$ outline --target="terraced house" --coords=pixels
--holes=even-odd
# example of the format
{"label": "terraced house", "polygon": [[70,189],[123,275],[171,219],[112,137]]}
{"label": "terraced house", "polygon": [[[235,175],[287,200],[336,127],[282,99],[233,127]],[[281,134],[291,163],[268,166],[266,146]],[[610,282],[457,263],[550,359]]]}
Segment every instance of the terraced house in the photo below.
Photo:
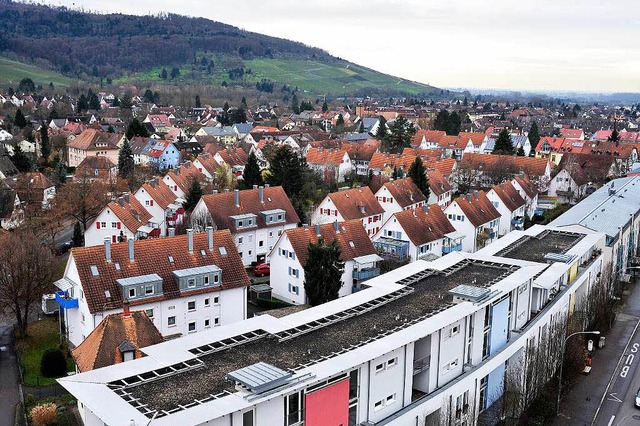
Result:
{"label": "terraced house", "polygon": [[[418,261],[367,281],[368,288],[337,300],[281,317],[262,316],[144,348],[145,357],[58,380],[78,401],[78,408],[86,425],[154,424],[271,426],[276,425],[393,425],[408,426],[475,424],[491,420],[495,406],[505,389],[505,376],[521,372],[527,362],[524,348],[533,347],[570,313],[569,307],[580,302],[581,295],[596,284],[603,259],[604,233],[561,232],[552,228],[537,227],[525,232],[513,231],[498,249],[504,255],[455,253],[430,262]],[[554,370],[561,356],[555,352],[547,354],[550,370]],[[535,288],[553,282],[546,299]],[[549,381],[553,373],[539,372]],[[548,274],[543,283],[540,274]]]}

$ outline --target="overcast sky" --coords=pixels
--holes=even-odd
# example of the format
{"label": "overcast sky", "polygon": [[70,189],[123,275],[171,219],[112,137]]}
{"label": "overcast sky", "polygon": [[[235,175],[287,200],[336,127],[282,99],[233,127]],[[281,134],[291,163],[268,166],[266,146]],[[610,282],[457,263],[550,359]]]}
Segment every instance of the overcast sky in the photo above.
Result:
{"label": "overcast sky", "polygon": [[380,71],[440,87],[508,88],[514,89],[640,92],[640,16],[637,12],[637,0],[539,0],[531,2],[516,0],[262,0],[207,1],[203,0],[135,0],[128,2],[108,0],[55,0],[49,4],[82,7],[89,10],[140,14],[166,12],[203,17],[237,26],[247,30],[290,39],[327,50],[331,54]]}

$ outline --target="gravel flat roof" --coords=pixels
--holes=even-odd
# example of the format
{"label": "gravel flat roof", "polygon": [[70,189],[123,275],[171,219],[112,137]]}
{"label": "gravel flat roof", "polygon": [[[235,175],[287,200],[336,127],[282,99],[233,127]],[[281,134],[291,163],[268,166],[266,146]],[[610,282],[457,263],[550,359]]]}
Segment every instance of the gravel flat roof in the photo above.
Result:
{"label": "gravel flat roof", "polygon": [[556,253],[563,254],[566,252],[585,236],[584,234],[572,233],[560,231],[547,231],[538,236],[525,236],[519,239],[509,246],[497,253],[496,256],[542,263],[547,263],[544,258],[547,253]]}
{"label": "gravel flat roof", "polygon": [[454,265],[448,275],[446,271],[435,271],[411,285],[414,291],[371,310],[281,342],[274,336],[268,335],[253,341],[199,357],[203,363],[201,367],[182,373],[131,387],[128,392],[141,403],[151,410],[168,411],[225,392],[235,392],[235,383],[226,378],[226,374],[262,361],[284,370],[295,370],[346,351],[353,347],[382,337],[399,328],[403,328],[427,316],[433,315],[453,305],[452,296],[449,291],[462,283],[482,287],[488,287],[513,272],[517,267],[496,264],[488,265],[471,260],[463,260],[464,266]]}

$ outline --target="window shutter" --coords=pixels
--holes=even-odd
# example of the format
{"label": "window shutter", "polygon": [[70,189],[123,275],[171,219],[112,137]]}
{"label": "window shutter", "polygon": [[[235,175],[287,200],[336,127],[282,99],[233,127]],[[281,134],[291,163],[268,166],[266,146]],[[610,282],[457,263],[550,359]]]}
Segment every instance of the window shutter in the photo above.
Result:
{"label": "window shutter", "polygon": [[121,222],[117,222],[117,229],[121,229]]}
{"label": "window shutter", "polygon": [[150,200],[150,205],[153,206],[154,204],[154,200]]}
{"label": "window shutter", "polygon": [[96,221],[96,228],[99,229],[100,229],[100,222]]}

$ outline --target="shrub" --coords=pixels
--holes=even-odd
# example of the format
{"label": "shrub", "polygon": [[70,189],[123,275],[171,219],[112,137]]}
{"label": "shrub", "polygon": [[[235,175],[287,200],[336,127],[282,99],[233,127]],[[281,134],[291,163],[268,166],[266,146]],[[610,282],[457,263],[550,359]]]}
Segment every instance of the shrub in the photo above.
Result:
{"label": "shrub", "polygon": [[63,353],[60,349],[56,348],[50,348],[45,351],[42,357],[40,366],[41,374],[45,377],[49,377],[49,378],[62,376],[66,374],[66,361],[65,357]]}
{"label": "shrub", "polygon": [[56,404],[52,403],[45,403],[47,404],[38,405],[34,407],[31,411],[31,418],[34,425],[39,426],[43,426],[52,425],[56,423],[57,415],[57,408]]}

